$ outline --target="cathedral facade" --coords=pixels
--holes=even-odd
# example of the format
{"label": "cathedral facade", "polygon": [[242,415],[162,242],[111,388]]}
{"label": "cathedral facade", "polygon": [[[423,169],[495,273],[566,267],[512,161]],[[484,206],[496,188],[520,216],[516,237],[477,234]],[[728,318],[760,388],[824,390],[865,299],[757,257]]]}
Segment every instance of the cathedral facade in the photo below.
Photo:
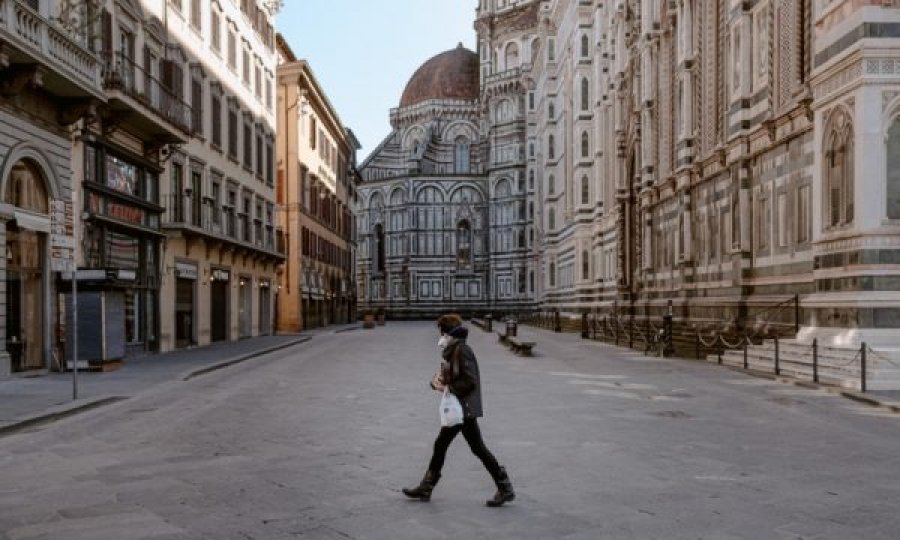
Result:
{"label": "cathedral facade", "polygon": [[[750,321],[797,296],[796,308],[773,319],[799,319],[801,339],[817,338],[834,346],[892,345],[900,322],[900,82],[900,19],[897,1],[805,0],[481,0],[477,12],[478,53],[465,53],[473,64],[451,76],[419,78],[434,68],[431,60],[413,77],[399,108],[391,112],[394,131],[362,168],[359,285],[370,307],[419,304],[447,308],[478,306],[486,310],[556,310],[573,318],[592,311],[656,317],[671,310],[676,320],[695,327],[743,318]],[[471,230],[471,252],[464,249]]]}
{"label": "cathedral facade", "polygon": [[517,311],[536,309],[534,290],[527,287],[529,276],[534,286],[534,259],[526,241],[528,232],[524,167],[524,124],[520,114],[523,98],[518,79],[496,90],[506,96],[502,109],[489,117],[484,111],[479,56],[461,45],[431,58],[414,74],[403,93],[399,107],[391,111],[392,132],[360,167],[359,247],[357,261],[358,291],[361,309],[384,310],[390,317],[425,317],[450,309],[464,312]]}

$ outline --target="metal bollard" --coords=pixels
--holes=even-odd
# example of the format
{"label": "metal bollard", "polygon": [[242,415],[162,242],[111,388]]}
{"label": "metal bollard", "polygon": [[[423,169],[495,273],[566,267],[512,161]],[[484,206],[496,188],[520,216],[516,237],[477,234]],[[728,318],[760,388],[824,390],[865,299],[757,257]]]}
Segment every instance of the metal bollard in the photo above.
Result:
{"label": "metal bollard", "polygon": [[813,361],[813,381],[817,383],[819,382],[818,367],[818,345],[817,338],[814,338],[812,343]]}
{"label": "metal bollard", "polygon": [[694,337],[696,337],[695,343],[696,349],[696,359],[699,360],[701,359],[701,342],[699,334],[698,334]]}
{"label": "metal bollard", "polygon": [[748,354],[748,345],[745,341],[743,349],[743,367],[746,371],[749,367]]}
{"label": "metal bollard", "polygon": [[774,361],[776,365],[774,366],[776,375],[780,375],[780,355],[779,338],[776,336],[774,339],[775,355]]}
{"label": "metal bollard", "polygon": [[861,392],[865,393],[867,390],[867,346],[864,341],[861,345]]}

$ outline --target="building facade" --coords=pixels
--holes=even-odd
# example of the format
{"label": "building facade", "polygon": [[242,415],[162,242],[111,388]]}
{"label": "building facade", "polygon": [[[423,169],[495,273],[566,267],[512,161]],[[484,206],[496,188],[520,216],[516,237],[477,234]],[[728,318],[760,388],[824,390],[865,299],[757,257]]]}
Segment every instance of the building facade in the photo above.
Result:
{"label": "building facade", "polygon": [[274,44],[273,15],[258,2],[215,1],[103,0],[99,35],[107,101],[98,122],[88,125],[73,154],[74,167],[83,172],[79,205],[83,210],[78,310],[83,320],[101,316],[102,330],[86,325],[79,329],[79,358],[93,362],[115,361],[127,357],[273,333],[277,286],[277,266],[283,261],[277,228],[274,187]]}
{"label": "building facade", "polygon": [[166,233],[165,272],[161,285],[163,320],[161,331],[162,350],[274,334],[278,284],[277,269],[284,259],[275,198],[275,74],[276,66],[274,12],[261,0],[228,0],[214,1],[186,0],[157,6],[165,11],[171,38],[181,48],[175,85],[191,105],[190,123],[192,137],[169,158],[162,193],[165,210],[161,224]]}
{"label": "building facade", "polygon": [[0,181],[0,315],[0,379],[14,372],[58,368],[65,349],[65,338],[58,323],[65,318],[64,272],[70,271],[75,245],[75,211],[73,204],[74,179],[78,174],[70,159],[83,125],[94,120],[106,100],[102,83],[102,67],[92,29],[83,22],[94,18],[86,7],[42,0],[2,0],[0,4]]}
{"label": "building facade", "polygon": [[[504,311],[522,307],[556,310],[573,319],[591,311],[656,318],[671,309],[678,323],[694,330],[728,321],[762,325],[793,322],[794,312],[774,308],[799,294],[799,338],[836,346],[889,345],[895,343],[900,303],[894,262],[900,222],[899,98],[900,8],[893,2],[758,0],[751,2],[711,0],[481,0],[476,14],[479,53],[467,53],[479,77],[470,81],[466,61],[449,66],[438,55],[412,78],[400,107],[391,113],[393,132],[362,167],[359,280],[365,308],[384,308],[397,315],[425,313],[429,307]],[[519,221],[502,218],[506,200],[525,205]],[[525,232],[521,253],[509,249],[503,234]],[[474,223],[472,258],[465,256],[466,223]],[[510,276],[516,301],[503,300],[503,276]],[[468,204],[454,201],[452,193],[464,187],[473,191]],[[474,149],[467,162],[459,158],[457,139]],[[511,179],[511,198],[503,198],[505,177]],[[523,269],[528,277],[524,289],[516,277]],[[448,81],[466,81],[467,93]]]}
{"label": "building facade", "polygon": [[398,107],[390,112],[392,132],[360,167],[361,174],[357,276],[361,308],[386,312],[389,317],[425,317],[447,309],[469,312],[533,309],[534,263],[530,250],[533,233],[528,212],[530,196],[525,174],[525,130],[521,84],[512,73],[499,75],[485,86],[480,84],[481,62],[478,55],[460,45],[428,60],[409,80]]}
{"label": "building facade", "polygon": [[292,331],[350,322],[356,319],[355,282],[353,278],[355,250],[355,217],[353,212],[356,196],[356,153],[360,146],[352,132],[344,126],[307,62],[296,58],[284,39],[279,34],[278,99],[278,197],[282,227],[286,232],[287,259],[283,267],[283,284],[278,304],[280,330]]}

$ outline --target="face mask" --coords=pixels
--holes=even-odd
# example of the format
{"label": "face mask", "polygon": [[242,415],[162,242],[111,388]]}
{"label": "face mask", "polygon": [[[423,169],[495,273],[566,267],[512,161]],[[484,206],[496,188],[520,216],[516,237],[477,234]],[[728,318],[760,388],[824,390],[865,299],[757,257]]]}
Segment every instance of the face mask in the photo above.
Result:
{"label": "face mask", "polygon": [[438,343],[438,349],[443,350],[447,347],[448,343],[449,345],[450,337],[446,335],[443,335],[439,338]]}

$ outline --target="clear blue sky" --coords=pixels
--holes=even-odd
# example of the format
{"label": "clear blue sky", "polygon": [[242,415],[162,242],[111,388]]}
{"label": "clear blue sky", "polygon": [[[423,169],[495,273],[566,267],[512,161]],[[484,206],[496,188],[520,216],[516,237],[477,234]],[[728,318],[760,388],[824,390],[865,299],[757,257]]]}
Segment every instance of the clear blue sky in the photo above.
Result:
{"label": "clear blue sky", "polygon": [[429,58],[461,43],[475,51],[476,38],[473,26],[477,0],[287,0],[277,20],[277,31],[284,36],[296,55],[308,61],[344,124],[353,130],[364,146],[358,159],[362,160],[390,133],[389,110],[397,106],[406,83],[416,69]]}

